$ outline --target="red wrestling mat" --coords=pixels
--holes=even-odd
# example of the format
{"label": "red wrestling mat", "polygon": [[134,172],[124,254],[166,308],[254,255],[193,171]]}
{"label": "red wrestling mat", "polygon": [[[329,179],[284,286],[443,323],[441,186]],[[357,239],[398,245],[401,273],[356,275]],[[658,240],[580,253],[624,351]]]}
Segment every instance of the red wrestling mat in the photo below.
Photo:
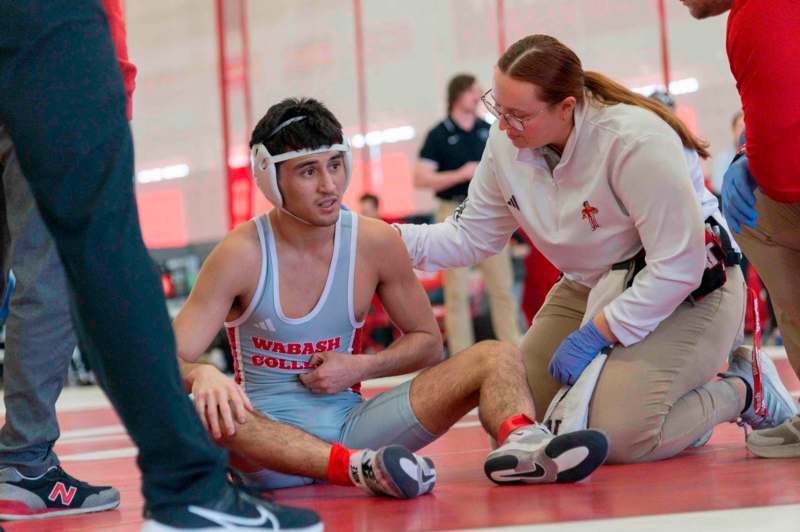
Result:
{"label": "red wrestling mat", "polygon": [[[276,492],[277,501],[313,508],[322,514],[327,531],[424,530],[445,530],[649,515],[800,503],[800,460],[769,460],[756,458],[745,452],[742,429],[732,424],[718,427],[708,446],[685,452],[675,459],[651,464],[603,467],[587,481],[578,485],[499,487],[487,480],[482,471],[483,459],[488,450],[488,441],[474,415],[469,415],[441,439],[425,449],[424,453],[435,460],[440,481],[433,495],[409,501],[400,501],[367,497],[356,489],[327,486],[313,486]],[[64,436],[56,448],[68,471],[79,478],[90,482],[115,485],[122,493],[122,505],[117,511],[41,521],[1,523],[7,532],[107,531],[138,532],[141,525],[142,498],[139,492],[140,480],[132,454],[132,443],[122,430],[115,415],[108,409],[64,413],[60,417]],[[800,393],[800,383],[792,373],[786,360],[777,360],[777,364],[791,391]],[[373,395],[381,390],[368,390],[366,395]],[[100,460],[95,456],[112,456]]]}

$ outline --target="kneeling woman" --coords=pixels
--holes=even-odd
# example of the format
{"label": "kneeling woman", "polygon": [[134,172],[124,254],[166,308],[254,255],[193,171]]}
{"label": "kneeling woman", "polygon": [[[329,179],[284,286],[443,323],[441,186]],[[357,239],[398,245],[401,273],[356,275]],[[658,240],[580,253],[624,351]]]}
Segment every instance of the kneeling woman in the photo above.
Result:
{"label": "kneeling woman", "polygon": [[[443,269],[472,265],[500,251],[520,225],[545,257],[563,272],[563,278],[553,287],[521,345],[537,412],[544,412],[562,383],[572,384],[601,349],[613,346],[595,389],[589,412],[589,426],[606,431],[611,445],[609,461],[620,463],[669,458],[709,434],[716,424],[742,418],[756,428],[780,423],[796,410],[768,360],[764,364],[767,417],[755,415],[752,404],[752,373],[748,348],[735,349],[723,378],[712,381],[733,348],[742,325],[745,307],[743,280],[738,266],[727,268],[727,281],[706,275],[706,236],[713,247],[716,231],[726,240],[728,230],[713,198],[701,186],[693,187],[690,165],[697,171],[698,154],[707,155],[706,146],[665,108],[594,72],[584,72],[576,54],[551,36],[533,35],[516,42],[499,60],[494,72],[494,86],[483,101],[498,118],[464,204],[446,221],[437,225],[398,225],[416,268]],[[639,264],[631,283],[585,317],[590,290],[617,268]]]}

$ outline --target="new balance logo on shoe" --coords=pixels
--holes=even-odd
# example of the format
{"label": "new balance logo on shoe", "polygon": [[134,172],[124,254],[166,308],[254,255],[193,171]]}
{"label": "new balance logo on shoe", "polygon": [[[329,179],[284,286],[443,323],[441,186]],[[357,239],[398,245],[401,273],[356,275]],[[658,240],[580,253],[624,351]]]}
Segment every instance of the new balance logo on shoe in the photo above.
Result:
{"label": "new balance logo on shoe", "polygon": [[115,508],[119,505],[120,500],[118,491],[108,486],[95,486],[78,480],[68,474],[59,466],[53,466],[42,475],[37,477],[27,477],[21,474],[13,467],[4,468],[0,488],[0,520],[16,520],[39,519],[103,511]]}
{"label": "new balance logo on shoe", "polygon": [[513,208],[519,211],[520,209],[519,205],[513,193],[507,204],[508,205]]}
{"label": "new balance logo on shoe", "polygon": [[68,487],[62,482],[56,482],[47,498],[54,503],[60,498],[63,505],[68,506],[71,504],[77,492],[77,488],[73,486]]}

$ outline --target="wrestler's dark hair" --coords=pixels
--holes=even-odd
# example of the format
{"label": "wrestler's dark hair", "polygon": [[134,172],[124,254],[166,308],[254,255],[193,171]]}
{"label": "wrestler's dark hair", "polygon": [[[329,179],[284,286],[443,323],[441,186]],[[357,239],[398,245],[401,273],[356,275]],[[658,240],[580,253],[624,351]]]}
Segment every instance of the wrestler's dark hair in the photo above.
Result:
{"label": "wrestler's dark hair", "polygon": [[[268,110],[258,123],[253,131],[250,142],[250,147],[259,144],[263,144],[271,154],[276,154],[304,149],[313,149],[343,142],[342,126],[332,112],[320,102],[311,98],[288,98],[272,106]],[[276,128],[287,120],[304,115],[305,118],[287,125],[276,132]]]}

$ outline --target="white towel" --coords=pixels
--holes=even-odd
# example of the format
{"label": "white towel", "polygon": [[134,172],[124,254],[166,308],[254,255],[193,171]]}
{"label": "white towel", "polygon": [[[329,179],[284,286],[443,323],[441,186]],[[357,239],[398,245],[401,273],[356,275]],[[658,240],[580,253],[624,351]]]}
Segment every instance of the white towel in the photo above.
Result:
{"label": "white towel", "polygon": [[573,386],[566,385],[562,387],[552,400],[547,410],[543,422],[553,434],[561,434],[586,429],[588,422],[589,406],[598,380],[608,355],[601,352],[585,369]]}
{"label": "white towel", "polygon": [[[551,402],[546,412],[543,422],[554,434],[561,434],[587,428],[589,408],[597,382],[608,355],[605,349],[586,368],[573,386],[565,385],[560,389]],[[631,270],[611,270],[600,279],[590,292],[587,301],[587,309],[581,324],[583,326],[626,289],[632,274]]]}

